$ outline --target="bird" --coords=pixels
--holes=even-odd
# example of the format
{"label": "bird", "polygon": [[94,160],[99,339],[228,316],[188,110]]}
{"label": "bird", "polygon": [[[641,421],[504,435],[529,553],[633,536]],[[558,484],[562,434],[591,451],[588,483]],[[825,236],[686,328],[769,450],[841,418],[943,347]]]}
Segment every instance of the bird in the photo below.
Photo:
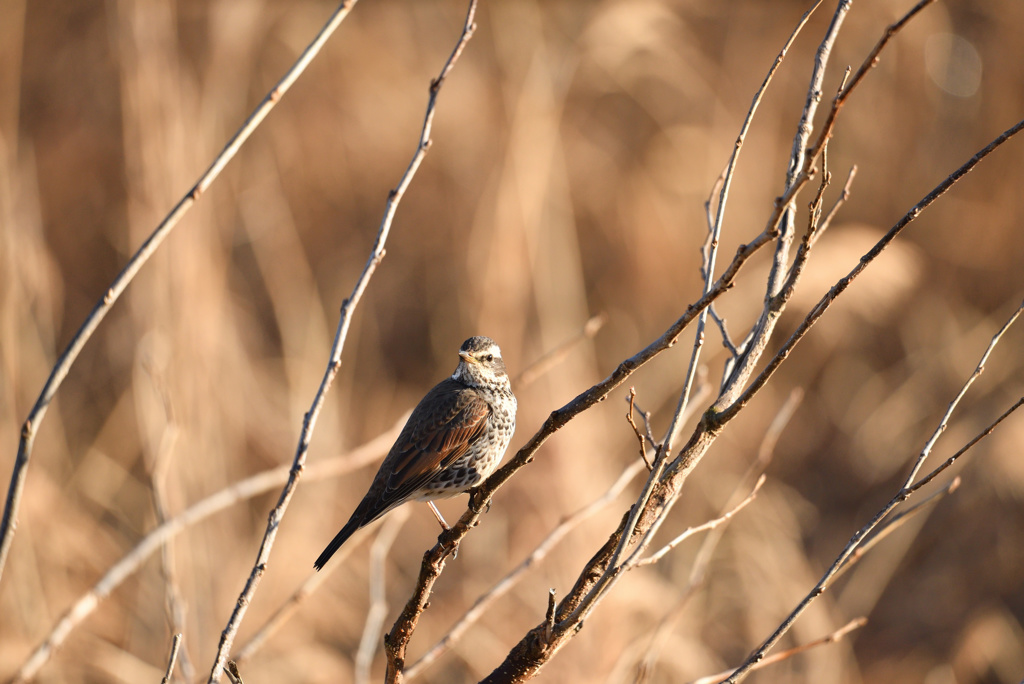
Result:
{"label": "bird", "polygon": [[466,340],[458,350],[459,361],[454,373],[433,387],[415,407],[396,441],[382,462],[367,492],[349,519],[316,560],[313,566],[319,571],[354,532],[371,523],[406,501],[427,501],[443,528],[449,528],[432,501],[456,496],[478,485],[497,469],[514,433],[517,404],[498,345],[489,337],[475,336]]}

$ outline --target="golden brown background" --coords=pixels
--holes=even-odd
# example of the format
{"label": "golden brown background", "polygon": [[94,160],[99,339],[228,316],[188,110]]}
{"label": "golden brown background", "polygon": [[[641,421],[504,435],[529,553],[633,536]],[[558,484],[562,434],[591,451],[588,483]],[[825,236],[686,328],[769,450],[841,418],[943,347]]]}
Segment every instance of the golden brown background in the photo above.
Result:
{"label": "golden brown background", "polygon": [[[484,1],[477,32],[441,95],[432,150],[399,210],[383,262],[356,314],[339,375],[314,436],[310,464],[344,453],[386,430],[454,365],[457,344],[473,333],[499,341],[513,375],[603,311],[608,321],[597,337],[531,386],[519,387],[518,449],[547,415],[657,336],[698,296],[704,200],[727,157],[753,93],[808,2],[691,0]],[[386,198],[413,153],[431,80],[454,44],[465,13],[464,1],[362,0],[321,54],[128,290],[76,363],[39,433],[11,556],[0,585],[0,680],[9,678],[67,608],[154,526],[154,463],[168,516],[246,476],[291,462],[302,417],[322,376],[340,305],[364,265]],[[58,355],[118,270],[305,46],[334,7],[328,2],[264,0],[0,0],[0,469],[6,483],[24,419]],[[990,337],[1024,295],[1024,143],[1016,139],[916,221],[829,313],[694,474],[662,537],[715,516],[754,456],[765,430],[791,389],[803,387],[806,398],[780,442],[763,495],[730,524],[701,591],[687,603],[649,681],[685,681],[738,663],[805,594],[850,537],[891,496]],[[753,682],[1018,682],[1024,675],[1024,422],[1016,416],[954,468],[965,478],[959,491],[888,539],[825,595],[782,643],[808,642],[863,614],[870,623],[852,637],[751,676]],[[908,208],[989,140],[1024,116],[1024,2],[952,0],[929,8],[897,37],[843,114],[830,154],[836,192],[851,163],[859,167],[852,198],[818,248],[814,263],[779,331],[785,336],[814,301]],[[409,651],[414,660],[563,517],[602,493],[637,452],[623,415],[625,388],[559,433],[507,488],[443,576]],[[159,682],[171,636],[159,552],[97,608],[40,673],[43,682]],[[335,573],[243,669],[246,682],[348,682],[366,614],[370,531],[351,542]],[[202,677],[256,553],[276,490],[214,515],[173,539],[171,561],[184,608],[187,659]],[[655,627],[679,596],[698,547],[690,541],[659,564],[629,575],[539,680],[632,682]],[[724,256],[761,231],[782,180],[815,49],[835,6],[826,2],[800,37],[769,92],[745,147],[725,219]],[[571,535],[420,681],[477,682],[543,614],[548,588],[564,591],[628,506],[626,495]],[[343,477],[301,482],[239,639],[243,643],[311,572],[312,561],[348,515],[374,472],[369,466]],[[936,451],[946,457],[1021,394],[1024,331],[1016,328],[999,347]],[[824,100],[830,98],[847,63],[855,66],[909,2],[856,1],[833,53]],[[387,566],[388,627],[407,597],[436,524],[424,505],[412,504]],[[686,341],[631,378],[639,399],[663,431],[690,351]],[[737,336],[762,304],[763,255],[720,307]],[[945,65],[949,33],[972,45],[983,69],[976,91],[971,54]],[[705,358],[714,379],[724,361],[716,332],[710,330]],[[450,517],[462,512],[461,499],[441,505]]]}

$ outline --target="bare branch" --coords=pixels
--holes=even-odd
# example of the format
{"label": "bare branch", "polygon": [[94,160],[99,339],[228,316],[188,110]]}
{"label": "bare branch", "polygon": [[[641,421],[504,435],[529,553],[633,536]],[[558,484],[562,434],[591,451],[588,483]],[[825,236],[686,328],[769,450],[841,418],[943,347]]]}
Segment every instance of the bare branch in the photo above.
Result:
{"label": "bare branch", "polygon": [[384,578],[387,555],[398,533],[408,518],[410,509],[406,507],[402,507],[386,518],[371,548],[370,555],[369,588],[370,606],[368,610],[364,629],[354,661],[354,681],[358,684],[367,684],[370,680],[370,670],[387,612]]}
{"label": "bare branch", "polygon": [[347,16],[358,0],[344,0],[332,14],[314,39],[280,80],[264,98],[192,187],[172,209],[130,259],[94,307],[57,361],[32,409],[23,425],[0,529],[0,579],[3,573],[16,527],[18,510],[36,434],[50,404],[79,354],[119,297],[181,219],[217,177],[316,56],[333,33]]}
{"label": "bare branch", "polygon": [[[851,621],[839,629],[825,636],[807,643],[767,657],[753,667],[752,669],[757,670],[782,661],[816,647],[838,642],[851,632],[862,627],[867,624],[867,617],[860,617]],[[713,684],[729,674],[729,670],[703,677],[693,681],[689,684]]]}
{"label": "bare branch", "polygon": [[949,404],[936,429],[925,445],[911,469],[904,483],[904,487],[910,487],[936,443],[946,429],[951,415],[972,384],[984,371],[986,363],[993,350],[1005,333],[1013,324],[1024,310],[1024,303],[1023,301],[992,338],[975,369],[964,384],[959,392]]}
{"label": "bare branch", "polygon": [[638,560],[632,563],[632,567],[638,567],[656,563],[668,553],[685,540],[697,533],[714,529],[729,520],[755,499],[766,479],[765,475],[761,475],[751,492],[741,502],[721,516],[697,526],[690,527],[652,555]]}
{"label": "bare branch", "polygon": [[[882,509],[878,511],[869,523],[856,532],[812,590],[802,600],[772,634],[756,649],[748,656],[747,660],[726,679],[722,680],[723,684],[735,684],[743,680],[756,665],[763,660],[768,652],[789,629],[796,620],[818,596],[823,593],[860,546],[865,543],[894,510],[914,493],[931,481],[984,438],[991,434],[998,425],[1024,404],[1023,396],[988,426],[980,432],[947,460],[915,484],[902,487],[896,494]],[[983,355],[984,359],[990,354],[993,346],[990,342]],[[1019,314],[1020,308],[1011,315],[1009,323],[1013,322]],[[997,343],[1006,326],[995,337]],[[942,420],[948,417],[948,412]]]}
{"label": "bare branch", "polygon": [[[774,237],[775,245],[765,291],[766,306],[744,342],[742,355],[735,360],[722,384],[721,396],[716,404],[716,409],[731,401],[742,389],[753,372],[770,339],[789,297],[779,297],[786,285],[791,245],[795,231],[795,198],[814,173],[814,155],[806,154],[807,145],[813,126],[813,120],[820,102],[824,77],[831,50],[850,6],[850,0],[840,0],[816,53],[804,108],[794,136],[783,196],[777,199],[765,231]],[[796,279],[789,279],[790,291]]]}
{"label": "bare branch", "polygon": [[182,633],[176,633],[173,638],[171,650],[168,660],[168,664],[166,668],[165,673],[161,681],[163,684],[167,684],[170,682],[173,672],[174,667],[182,641]]}
{"label": "bare branch", "polygon": [[644,468],[643,463],[636,461],[626,469],[604,494],[562,520],[535,548],[523,561],[475,601],[471,607],[453,626],[444,637],[406,670],[405,674],[408,679],[414,678],[459,640],[496,600],[508,593],[529,569],[541,562],[548,554],[571,530],[603,509],[617,498],[625,488]]}
{"label": "bare branch", "polygon": [[279,526],[302,473],[316,421],[326,399],[326,395],[341,366],[341,354],[347,337],[352,315],[377,267],[385,255],[385,245],[397,208],[431,145],[431,135],[439,91],[475,30],[474,18],[477,0],[471,0],[465,24],[453,50],[444,65],[438,77],[431,82],[428,102],[419,141],[408,167],[395,188],[390,192],[374,246],[364,268],[349,297],[342,304],[341,315],[326,371],[303,422],[303,427],[289,477],[277,504],[270,514],[266,532],[248,579],[229,621],[223,632],[209,679],[211,683],[218,681],[235,636],[265,570]]}
{"label": "bare branch", "polygon": [[733,418],[738,412],[764,385],[799,342],[841,293],[846,290],[856,277],[862,273],[902,231],[905,227],[961,179],[975,168],[978,163],[1024,128],[1023,119],[1005,131],[982,149],[938,185],[912,208],[864,255],[849,273],[838,281],[819,301],[796,330],[762,372],[736,400],[732,405],[716,411],[711,419],[714,424],[721,426]]}
{"label": "bare branch", "polygon": [[635,387],[630,387],[630,391],[628,397],[628,403],[629,407],[626,416],[627,420],[639,442],[639,449],[641,458],[649,471],[653,470],[653,464],[648,460],[646,450],[646,440],[645,435],[641,433],[633,418],[634,406],[634,402],[636,395]]}
{"label": "bare branch", "polygon": [[853,165],[850,170],[842,191],[840,195],[821,221],[819,226],[810,239],[810,246],[813,247],[816,242],[828,228],[838,211],[849,198],[851,194],[851,188],[857,172],[857,166]]}
{"label": "bare branch", "polygon": [[[705,282],[705,295],[712,287],[718,247],[723,227],[725,209],[738,158],[757,109],[769,85],[793,43],[813,13],[822,3],[818,0],[801,17],[770,68],[761,86],[755,94],[723,174],[715,219],[709,232],[708,241],[702,252],[703,257],[702,270]],[[691,358],[676,413],[665,438],[666,451],[670,451],[678,435],[680,424],[678,417],[688,402],[690,390],[704,340],[707,312],[703,311],[698,321]],[[718,324],[725,344],[735,358],[739,357],[739,351],[729,338],[724,322],[716,315],[715,320]],[[709,201],[705,207],[711,207]],[[775,231],[764,231],[771,234]]]}
{"label": "bare branch", "polygon": [[590,318],[577,335],[558,346],[548,351],[526,368],[522,370],[518,376],[513,379],[513,385],[518,387],[530,385],[539,377],[561,362],[577,344],[585,340],[593,339],[607,321],[607,317],[602,313]]}
{"label": "bare branch", "polygon": [[[155,528],[139,541],[133,549],[107,571],[94,586],[77,600],[57,622],[47,636],[32,653],[16,674],[13,682],[22,682],[33,678],[42,666],[75,628],[84,621],[103,600],[126,579],[139,569],[150,556],[178,534],[212,515],[239,503],[279,487],[289,479],[290,466],[281,466],[258,474],[236,483],[194,504],[184,511]],[[380,459],[395,441],[408,416],[406,413],[386,432],[347,454],[310,465],[306,475],[307,479],[318,479],[336,476],[363,467]]]}

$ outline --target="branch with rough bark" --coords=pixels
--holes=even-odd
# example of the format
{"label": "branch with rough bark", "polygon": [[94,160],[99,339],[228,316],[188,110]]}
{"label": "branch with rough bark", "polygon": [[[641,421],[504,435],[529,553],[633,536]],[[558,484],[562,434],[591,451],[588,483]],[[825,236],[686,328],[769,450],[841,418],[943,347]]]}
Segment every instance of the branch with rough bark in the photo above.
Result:
{"label": "branch with rough bark", "polygon": [[[551,609],[544,619],[517,644],[484,682],[520,682],[531,678],[577,634],[586,619],[627,571],[656,560],[671,550],[671,543],[651,557],[645,553],[678,498],[686,480],[723,431],[759,392],[829,307],[914,219],[988,155],[1018,132],[1019,124],[996,139],[917,203],[860,261],[856,267],[829,290],[757,376],[754,368],[768,347],[777,322],[788,306],[816,242],[850,194],[854,170],[828,212],[823,209],[830,179],[826,154],[841,110],[894,36],[931,2],[924,0],[888,28],[852,79],[845,78],[828,110],[821,130],[812,142],[811,133],[828,59],[850,4],[840,2],[817,53],[803,113],[794,142],[783,192],[772,208],[764,231],[740,249],[716,281],[712,277],[729,185],[745,135],[764,89],[808,16],[804,14],[754,100],[726,171],[716,184],[719,195],[714,219],[708,201],[709,239],[704,251],[705,292],[662,336],[619,365],[611,375],[554,412],[509,462],[473,493],[469,508],[455,526],[440,535],[437,544],[424,555],[415,591],[385,639],[389,682],[403,681],[406,649],[448,557],[479,520],[495,492],[534,458],[547,440],[567,423],[601,401],[643,365],[676,343],[691,323],[698,323],[690,366],[682,387],[676,417],[687,407],[690,382],[696,370],[704,334],[704,322],[713,303],[733,286],[749,255],[770,244],[775,246],[767,282],[764,311],[741,344],[725,343],[734,352],[714,405],[706,411],[684,446],[675,449],[679,421],[674,418],[661,443],[657,444],[646,485],[605,543],[583,567],[573,587]],[[808,209],[807,228],[792,257],[797,196],[819,172],[822,178]],[[631,425],[643,448],[644,439],[635,424]]]}

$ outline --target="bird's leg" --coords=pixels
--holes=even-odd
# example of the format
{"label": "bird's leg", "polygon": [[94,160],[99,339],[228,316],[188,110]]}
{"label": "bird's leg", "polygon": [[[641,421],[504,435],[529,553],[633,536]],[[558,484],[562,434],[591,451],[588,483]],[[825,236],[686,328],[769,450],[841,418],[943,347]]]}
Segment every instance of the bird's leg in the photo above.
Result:
{"label": "bird's leg", "polygon": [[[446,531],[451,529],[444,519],[440,512],[432,500],[427,502],[442,528]],[[453,559],[457,558],[458,550],[458,543],[456,542],[453,552]]]}
{"label": "bird's leg", "polygon": [[427,502],[431,509],[441,526],[446,531],[450,529],[450,526],[447,524],[442,515],[432,500]]}

